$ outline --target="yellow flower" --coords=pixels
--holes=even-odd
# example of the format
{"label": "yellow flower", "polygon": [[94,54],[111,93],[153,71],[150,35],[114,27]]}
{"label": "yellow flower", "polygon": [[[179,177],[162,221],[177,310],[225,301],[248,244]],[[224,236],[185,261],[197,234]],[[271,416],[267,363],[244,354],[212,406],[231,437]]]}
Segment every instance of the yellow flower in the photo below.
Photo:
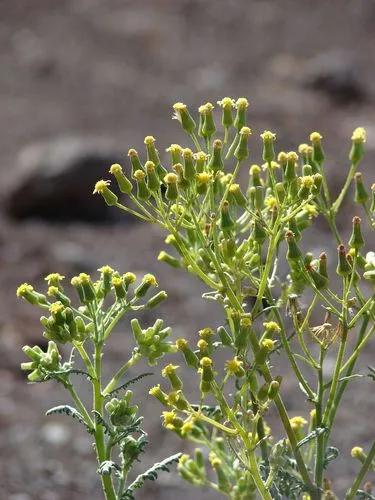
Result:
{"label": "yellow flower", "polygon": [[49,310],[53,315],[61,313],[64,311],[64,307],[62,303],[59,301],[58,301],[54,303],[49,307]]}
{"label": "yellow flower", "polygon": [[173,423],[176,417],[176,413],[172,410],[173,411],[166,411],[162,412],[163,422],[163,424],[164,426],[173,425]]}
{"label": "yellow flower", "polygon": [[112,279],[112,285],[116,287],[118,287],[122,286],[124,282],[122,277],[116,276],[115,275]]}
{"label": "yellow flower", "polygon": [[261,344],[267,351],[271,351],[274,347],[275,342],[273,340],[269,339],[264,339]]}
{"label": "yellow flower", "polygon": [[33,292],[34,290],[33,286],[27,283],[23,283],[17,288],[17,292],[16,293],[17,297],[23,297],[29,293]]}
{"label": "yellow flower", "polygon": [[310,140],[313,144],[317,144],[320,143],[321,139],[323,138],[321,134],[317,132],[312,132],[310,135]]}
{"label": "yellow flower", "polygon": [[152,136],[146,136],[144,140],[144,142],[146,145],[150,145],[154,143],[155,142],[155,138]]}
{"label": "yellow flower", "polygon": [[177,153],[181,153],[183,152],[183,148],[178,144],[171,144],[166,150],[166,152]]}
{"label": "yellow flower", "polygon": [[317,217],[319,214],[318,210],[315,204],[305,204],[303,208],[303,210],[309,217],[310,218]]}
{"label": "yellow flower", "polygon": [[261,137],[263,141],[272,141],[276,139],[276,134],[275,134],[270,131],[265,131],[259,136]]}
{"label": "yellow flower", "polygon": [[300,177],[299,180],[302,186],[309,189],[313,187],[314,185],[314,177],[312,176],[302,176],[304,177]]}
{"label": "yellow flower", "polygon": [[80,283],[83,284],[87,284],[91,282],[91,276],[85,273],[80,273],[79,275]]}
{"label": "yellow flower", "polygon": [[261,169],[259,165],[255,164],[251,165],[251,166],[249,170],[250,175],[259,174],[261,171]]}
{"label": "yellow flower", "polygon": [[144,171],[142,170],[136,170],[133,175],[133,176],[137,181],[141,181],[145,179],[146,175]]}
{"label": "yellow flower", "polygon": [[277,199],[273,196],[267,196],[267,198],[265,198],[264,203],[267,208],[271,210],[279,205]]}
{"label": "yellow flower", "polygon": [[187,107],[184,103],[180,102],[178,102],[173,105],[173,108],[175,112],[182,111],[186,110],[187,108]]}
{"label": "yellow flower", "polygon": [[195,153],[194,154],[193,156],[195,160],[204,161],[206,161],[209,157],[210,156],[202,151],[200,151]]}
{"label": "yellow flower", "polygon": [[97,194],[102,194],[106,188],[110,185],[110,181],[108,180],[100,180],[96,182],[95,187],[93,193],[94,194],[99,193]]}
{"label": "yellow flower", "polygon": [[353,131],[352,138],[351,138],[353,142],[360,143],[365,143],[366,141],[366,130],[362,127],[358,127]]}
{"label": "yellow flower", "polygon": [[242,127],[239,133],[242,137],[243,136],[247,137],[251,135],[252,133],[251,129],[249,127],[243,126],[245,127]]}
{"label": "yellow flower", "polygon": [[105,265],[100,268],[97,270],[103,274],[112,274],[114,271],[115,270],[108,265]]}
{"label": "yellow flower", "polygon": [[236,101],[235,106],[238,109],[246,109],[249,105],[249,103],[247,99],[242,97]]}
{"label": "yellow flower", "polygon": [[224,97],[224,98],[218,101],[216,103],[224,109],[229,109],[235,107],[235,100],[229,97]]}
{"label": "yellow flower", "polygon": [[203,184],[207,184],[209,183],[211,179],[211,175],[206,172],[201,172],[196,175],[196,179],[198,183],[202,185]]}
{"label": "yellow flower", "polygon": [[192,432],[194,426],[194,422],[190,419],[185,421],[181,428],[181,434],[184,436]]}
{"label": "yellow flower", "polygon": [[59,291],[59,289],[55,286],[51,286],[48,288],[47,295],[50,296],[55,296]]}
{"label": "yellow flower", "polygon": [[287,161],[296,162],[298,159],[298,154],[296,152],[292,151],[291,151],[286,154]]}
{"label": "yellow flower", "polygon": [[169,364],[167,365],[166,365],[162,371],[162,375],[163,377],[167,377],[167,376],[175,373],[175,371],[180,367],[177,365]]}
{"label": "yellow flower", "polygon": [[157,287],[158,285],[158,283],[154,275],[150,274],[145,274],[142,280],[142,281],[152,286]]}
{"label": "yellow flower", "polygon": [[138,152],[134,149],[132,148],[128,150],[128,157],[134,157],[138,156]]}
{"label": "yellow flower", "polygon": [[203,367],[208,367],[212,366],[212,359],[208,357],[203,357],[200,361],[200,365]]}
{"label": "yellow flower", "polygon": [[178,179],[177,175],[173,173],[167,173],[164,178],[164,182],[168,184],[176,184]]}
{"label": "yellow flower", "polygon": [[120,174],[124,171],[123,170],[120,164],[117,163],[112,165],[109,170],[109,173],[114,174],[112,175]]}
{"label": "yellow flower", "polygon": [[301,416],[295,416],[290,419],[290,423],[293,430],[299,430],[303,428],[308,423],[306,419]]}
{"label": "yellow flower", "polygon": [[128,272],[123,275],[123,278],[126,285],[130,285],[130,284],[135,282],[136,280],[136,275],[134,273]]}
{"label": "yellow flower", "polygon": [[238,357],[234,357],[234,358],[225,362],[225,370],[231,374],[234,375],[238,374],[243,368],[243,361],[239,360]]}
{"label": "yellow flower", "polygon": [[272,161],[268,163],[264,163],[262,166],[262,168],[264,171],[270,168],[270,169],[274,170],[281,167],[279,163],[275,161]]}
{"label": "yellow flower", "polygon": [[209,460],[211,464],[212,467],[214,468],[221,465],[222,463],[222,462],[219,458],[214,452],[210,452],[209,456]]}
{"label": "yellow flower", "polygon": [[356,446],[352,448],[351,452],[351,456],[354,458],[362,458],[363,454],[363,448]]}
{"label": "yellow flower", "polygon": [[276,333],[276,334],[281,332],[281,328],[280,327],[276,322],[272,321],[268,322],[264,322],[263,325],[268,332]]}
{"label": "yellow flower", "polygon": [[49,285],[57,283],[61,281],[66,277],[58,273],[51,273],[45,277],[45,281],[47,281]]}

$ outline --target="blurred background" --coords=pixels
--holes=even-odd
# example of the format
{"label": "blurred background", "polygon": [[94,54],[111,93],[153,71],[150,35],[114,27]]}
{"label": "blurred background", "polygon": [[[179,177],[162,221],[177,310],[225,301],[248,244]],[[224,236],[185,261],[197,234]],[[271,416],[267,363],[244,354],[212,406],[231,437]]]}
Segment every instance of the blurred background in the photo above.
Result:
{"label": "blurred background", "polygon": [[[22,344],[42,344],[39,311],[15,299],[15,287],[24,280],[41,288],[44,276],[54,270],[69,276],[81,271],[93,272],[104,263],[124,271],[155,273],[171,298],[158,312],[174,327],[174,335],[194,338],[199,327],[219,325],[220,317],[214,306],[199,299],[202,290],[195,280],[182,272],[172,273],[155,259],[164,242],[159,230],[122,216],[105,207],[100,197],[90,196],[95,180],[104,176],[112,162],[127,164],[127,151],[130,146],[142,150],[144,135],[156,135],[160,152],[182,138],[178,123],[171,120],[173,102],[182,101],[195,108],[208,100],[214,103],[223,96],[247,96],[251,102],[250,123],[255,137],[266,128],[277,132],[279,149],[295,149],[316,128],[323,134],[332,188],[336,193],[348,170],[347,156],[351,132],[357,125],[368,128],[367,154],[362,170],[368,183],[374,182],[372,167],[375,159],[375,2],[371,0],[118,0],[0,0],[0,189],[1,193],[0,228],[0,498],[6,500],[70,500],[102,498],[89,439],[76,422],[64,417],[43,417],[48,408],[69,398],[53,383],[27,386],[19,367]],[[366,445],[373,434],[374,404],[369,380],[359,392],[355,381],[348,392],[333,440],[347,458],[352,445]],[[187,446],[160,428],[158,404],[147,400],[141,408],[153,417],[145,424],[153,440],[146,456],[146,465]],[[212,499],[217,496],[186,487],[173,473],[148,486],[137,498],[168,500],[183,492],[187,500],[195,498]],[[133,346],[126,321],[119,334],[112,337],[105,360],[111,373]],[[338,492],[342,492],[358,465],[350,459],[338,458],[330,475]],[[324,249],[334,258],[335,248],[322,222],[310,235],[305,247],[316,252]],[[284,397],[292,416],[300,413],[301,400],[295,398],[295,388],[285,372]],[[348,234],[355,209],[346,201],[340,221],[340,230]],[[253,162],[260,161],[260,143],[253,139]],[[363,367],[372,362],[375,349],[364,354]],[[150,313],[143,321],[153,321]]]}

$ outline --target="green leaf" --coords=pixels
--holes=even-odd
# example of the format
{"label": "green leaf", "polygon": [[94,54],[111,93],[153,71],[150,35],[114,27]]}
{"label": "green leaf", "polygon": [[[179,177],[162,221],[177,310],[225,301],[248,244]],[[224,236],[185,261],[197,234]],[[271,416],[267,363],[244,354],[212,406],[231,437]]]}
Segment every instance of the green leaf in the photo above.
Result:
{"label": "green leaf", "polygon": [[323,465],[324,469],[326,469],[329,463],[337,458],[339,454],[339,450],[336,448],[332,446],[329,446],[326,451],[324,460]]}
{"label": "green leaf", "polygon": [[371,495],[371,494],[366,492],[362,490],[358,490],[355,498],[359,500],[375,500],[375,496]]}
{"label": "green leaf", "polygon": [[145,372],[129,380],[122,385],[115,389],[110,392],[111,393],[106,394],[106,397],[112,396],[112,395],[116,394],[122,390],[124,390],[129,386],[137,382],[147,376],[153,375],[153,373],[151,372]]}
{"label": "green leaf", "polygon": [[112,471],[118,476],[120,471],[121,473],[121,469],[119,465],[118,465],[114,462],[110,460],[107,460],[102,462],[97,470],[97,473],[101,475],[111,475]]}
{"label": "green leaf", "polygon": [[112,427],[108,424],[97,410],[93,410],[92,413],[94,414],[96,423],[103,426],[104,429],[104,433],[111,436],[114,434]]}
{"label": "green leaf", "polygon": [[90,434],[94,431],[90,426],[88,426],[82,414],[77,410],[75,408],[68,405],[60,405],[50,409],[46,412],[46,416],[49,416],[53,414],[64,414],[73,418],[77,420],[84,425]]}
{"label": "green leaf", "polygon": [[370,374],[369,372],[368,377],[373,378],[371,379],[375,381],[375,368],[371,366],[368,366],[368,367],[370,371]]}
{"label": "green leaf", "polygon": [[297,443],[297,448],[302,447],[302,446],[318,436],[328,431],[328,428],[324,427],[319,427],[315,429],[307,435],[301,440]]}
{"label": "green leaf", "polygon": [[178,461],[182,454],[180,452],[165,459],[161,462],[156,463],[150,468],[143,473],[138,476],[130,485],[121,497],[121,500],[134,500],[134,490],[141,488],[144,484],[146,480],[156,480],[158,476],[158,472],[162,471],[169,472],[169,466],[174,463],[178,462]]}

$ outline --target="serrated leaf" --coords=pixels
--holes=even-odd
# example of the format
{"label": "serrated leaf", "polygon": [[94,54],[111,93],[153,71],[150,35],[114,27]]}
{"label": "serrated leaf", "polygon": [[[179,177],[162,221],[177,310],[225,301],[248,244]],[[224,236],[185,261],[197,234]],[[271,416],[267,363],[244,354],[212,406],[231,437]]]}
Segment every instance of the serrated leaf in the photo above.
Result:
{"label": "serrated leaf", "polygon": [[91,412],[94,414],[96,423],[103,426],[104,430],[104,433],[108,435],[113,435],[113,430],[111,426],[107,423],[98,411],[94,410]]}
{"label": "serrated leaf", "polygon": [[97,473],[101,475],[109,475],[114,471],[118,476],[121,469],[119,465],[118,465],[114,462],[110,460],[107,460],[102,462],[97,470]]}
{"label": "serrated leaf", "polygon": [[73,418],[77,420],[85,426],[89,433],[93,433],[94,430],[86,423],[84,418],[82,414],[77,410],[75,408],[68,405],[60,405],[50,409],[46,412],[46,416],[49,416],[53,414],[64,414]]}
{"label": "serrated leaf", "polygon": [[318,427],[311,432],[301,440],[297,443],[297,448],[301,447],[302,446],[318,436],[328,431],[328,428],[324,427],[320,428],[321,427]]}
{"label": "serrated leaf", "polygon": [[202,405],[192,404],[191,407],[192,407],[194,411],[200,411],[206,415],[212,417],[221,413],[220,407],[218,406]]}
{"label": "serrated leaf", "polygon": [[323,468],[326,469],[329,463],[337,458],[339,454],[339,450],[336,448],[332,446],[329,446],[326,451],[324,460],[323,464]]}
{"label": "serrated leaf", "polygon": [[359,500],[375,500],[375,496],[371,495],[371,494],[366,492],[362,490],[358,490],[355,498]]}
{"label": "serrated leaf", "polygon": [[106,394],[106,397],[111,396],[116,394],[122,390],[124,390],[132,384],[133,384],[144,378],[144,377],[153,375],[153,373],[151,372],[145,372],[129,380],[117,388],[111,391],[110,393]]}
{"label": "serrated leaf", "polygon": [[134,490],[141,488],[144,484],[146,480],[156,480],[158,476],[158,472],[162,471],[169,472],[169,466],[178,461],[182,454],[178,453],[167,458],[160,462],[156,463],[150,468],[143,473],[138,476],[130,485],[121,497],[121,500],[134,500]]}
{"label": "serrated leaf", "polygon": [[314,398],[312,399],[307,392],[301,383],[299,383],[299,387],[300,389],[305,395],[308,401],[312,401],[315,402],[316,400],[316,394],[314,394]]}
{"label": "serrated leaf", "polygon": [[53,372],[50,372],[52,376],[53,375],[67,375],[74,374],[87,376],[89,379],[93,380],[93,377],[87,372],[83,370],[77,369],[68,369],[66,370],[57,371]]}

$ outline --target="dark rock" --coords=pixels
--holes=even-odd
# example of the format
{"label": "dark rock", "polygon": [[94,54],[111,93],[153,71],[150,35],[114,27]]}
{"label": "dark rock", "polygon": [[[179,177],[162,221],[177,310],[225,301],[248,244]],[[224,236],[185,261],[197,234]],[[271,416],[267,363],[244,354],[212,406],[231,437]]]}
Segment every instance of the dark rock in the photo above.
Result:
{"label": "dark rock", "polygon": [[57,223],[70,221],[97,222],[124,220],[124,214],[112,207],[108,207],[100,196],[93,196],[92,192],[96,181],[102,178],[109,178],[108,170],[112,163],[120,162],[121,157],[109,140],[90,138],[65,138],[36,143],[26,147],[20,152],[18,162],[12,173],[5,195],[5,209],[8,215],[16,219],[40,219]]}
{"label": "dark rock", "polygon": [[305,73],[302,78],[304,85],[325,94],[337,104],[349,104],[365,102],[369,98],[368,91],[361,77],[361,71],[358,66],[358,62],[353,59],[350,54],[340,51],[332,51],[315,57],[307,64]]}

